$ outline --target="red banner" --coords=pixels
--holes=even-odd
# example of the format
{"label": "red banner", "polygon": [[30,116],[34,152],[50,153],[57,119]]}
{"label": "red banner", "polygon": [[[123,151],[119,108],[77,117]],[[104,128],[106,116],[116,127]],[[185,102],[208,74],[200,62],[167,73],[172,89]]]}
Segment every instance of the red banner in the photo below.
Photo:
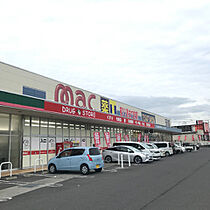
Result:
{"label": "red banner", "polygon": [[121,142],[121,133],[117,133],[115,134],[116,138],[116,142]]}
{"label": "red banner", "polygon": [[187,140],[187,136],[185,134],[185,142]]}
{"label": "red banner", "polygon": [[145,144],[147,140],[147,137],[148,136],[144,135],[144,140]]}
{"label": "red banner", "polygon": [[71,115],[71,116],[87,118],[92,119],[102,120],[119,123],[125,124],[138,126],[143,127],[154,128],[155,126],[154,124],[137,120],[125,118],[120,116],[112,115],[104,113],[86,109],[67,105],[59,104],[51,102],[45,101],[44,106],[44,110],[46,111],[60,113],[67,115]]}
{"label": "red banner", "polygon": [[192,135],[192,141],[194,141],[194,135]]}
{"label": "red banner", "polygon": [[95,147],[100,147],[101,142],[100,141],[100,132],[94,132],[93,135],[94,135],[94,139]]}
{"label": "red banner", "polygon": [[178,136],[178,141],[180,141],[180,136]]}
{"label": "red banner", "polygon": [[129,135],[124,135],[124,141],[129,141]]}
{"label": "red banner", "polygon": [[108,148],[109,147],[111,146],[110,136],[110,133],[108,132],[104,132],[105,140]]}
{"label": "red banner", "polygon": [[138,142],[142,141],[141,140],[141,133],[139,133],[138,136]]}
{"label": "red banner", "polygon": [[201,141],[201,135],[199,135],[199,141]]}

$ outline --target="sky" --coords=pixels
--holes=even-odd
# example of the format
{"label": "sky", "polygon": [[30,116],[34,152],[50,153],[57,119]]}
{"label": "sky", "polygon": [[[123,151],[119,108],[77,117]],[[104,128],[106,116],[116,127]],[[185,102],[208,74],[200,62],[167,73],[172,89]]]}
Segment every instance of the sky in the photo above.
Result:
{"label": "sky", "polygon": [[195,120],[210,120],[210,7],[210,0],[76,0],[38,0],[34,1],[22,0],[16,1],[6,0],[0,0],[0,24],[1,28],[0,39],[0,61],[61,81],[74,86],[144,109],[171,119],[172,125],[195,123]]}

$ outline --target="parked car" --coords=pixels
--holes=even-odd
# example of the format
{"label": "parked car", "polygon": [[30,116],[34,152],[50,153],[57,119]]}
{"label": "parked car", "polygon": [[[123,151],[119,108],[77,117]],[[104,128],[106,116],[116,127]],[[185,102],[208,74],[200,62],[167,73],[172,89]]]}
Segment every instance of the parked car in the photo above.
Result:
{"label": "parked car", "polygon": [[133,162],[137,164],[139,164],[143,162],[147,162],[149,161],[149,157],[148,153],[146,153],[142,152],[135,148],[130,146],[118,145],[120,146],[115,146],[108,148],[107,149],[102,151],[102,154],[105,162],[110,163],[116,161],[118,161],[119,154],[123,154],[123,159],[124,161],[128,161],[128,155],[130,155],[130,159],[132,163]]}
{"label": "parked car", "polygon": [[150,148],[151,152],[152,150],[154,154],[153,157],[154,159],[155,154],[157,159],[158,159],[158,157],[162,158],[160,157],[165,157],[165,151],[161,149],[160,149],[153,143],[146,143]]}
{"label": "parked car", "polygon": [[173,149],[175,154],[180,153],[184,153],[186,151],[185,146],[184,148],[181,144],[175,143],[173,145]]}
{"label": "parked car", "polygon": [[151,149],[144,143],[140,142],[128,141],[130,142],[126,141],[121,141],[123,142],[117,142],[113,143],[113,146],[123,145],[127,146],[131,146],[146,154],[148,154],[149,158],[149,161],[153,161],[153,152],[149,150]]}
{"label": "parked car", "polygon": [[184,148],[185,146],[186,151],[189,151],[190,152],[194,150],[194,145],[190,143],[186,142],[184,143],[183,144]]}
{"label": "parked car", "polygon": [[167,141],[163,142],[153,142],[156,146],[162,150],[166,151],[165,152],[165,155],[168,156],[173,155],[173,153],[172,144],[169,142],[165,142]]}
{"label": "parked car", "polygon": [[54,173],[57,171],[67,171],[65,170],[72,171],[79,171],[84,175],[88,174],[90,170],[94,170],[97,172],[101,172],[103,167],[104,167],[104,162],[101,154],[100,153],[99,149],[95,147],[71,147],[73,148],[66,149],[61,152],[56,156],[49,161],[48,164],[48,169],[49,173]]}

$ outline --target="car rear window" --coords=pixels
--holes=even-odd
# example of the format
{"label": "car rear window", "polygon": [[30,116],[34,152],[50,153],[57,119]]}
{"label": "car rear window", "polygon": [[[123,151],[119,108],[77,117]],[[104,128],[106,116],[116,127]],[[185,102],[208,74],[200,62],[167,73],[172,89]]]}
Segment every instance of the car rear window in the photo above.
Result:
{"label": "car rear window", "polygon": [[155,143],[155,144],[158,148],[162,148],[167,147],[167,144],[165,143]]}
{"label": "car rear window", "polygon": [[98,148],[90,148],[89,150],[89,154],[92,155],[100,155],[100,152]]}
{"label": "car rear window", "polygon": [[83,154],[85,150],[86,149],[72,149],[71,156],[78,156]]}

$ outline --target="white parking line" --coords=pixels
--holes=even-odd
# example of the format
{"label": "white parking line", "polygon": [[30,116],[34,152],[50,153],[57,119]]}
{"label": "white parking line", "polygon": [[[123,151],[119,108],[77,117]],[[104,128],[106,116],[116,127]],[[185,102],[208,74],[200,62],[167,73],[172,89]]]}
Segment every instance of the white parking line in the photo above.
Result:
{"label": "white parking line", "polygon": [[30,192],[44,187],[55,187],[62,186],[57,184],[57,183],[74,178],[78,178],[82,177],[83,178],[85,176],[75,175],[58,175],[60,176],[55,176],[51,178],[47,178],[40,180],[28,183],[24,182],[16,183],[19,185],[17,186],[11,187],[4,189],[0,190],[0,202],[11,200],[13,197]]}

